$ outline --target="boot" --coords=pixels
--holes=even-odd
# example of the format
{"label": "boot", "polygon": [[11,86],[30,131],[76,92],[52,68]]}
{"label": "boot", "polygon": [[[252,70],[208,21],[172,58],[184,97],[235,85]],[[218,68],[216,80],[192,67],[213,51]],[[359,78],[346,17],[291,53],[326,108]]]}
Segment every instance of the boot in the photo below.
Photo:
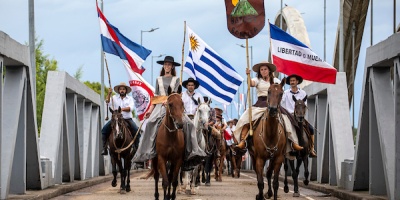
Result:
{"label": "boot", "polygon": [[107,144],[107,136],[106,135],[102,135],[103,149],[101,153],[101,155],[108,155]]}
{"label": "boot", "polygon": [[243,126],[240,137],[240,141],[238,145],[237,145],[234,147],[242,150],[246,148],[246,137],[249,127],[249,125],[244,125],[246,126]]}
{"label": "boot", "polygon": [[303,147],[293,142],[292,143],[292,148],[297,151],[300,151],[304,149]]}
{"label": "boot", "polygon": [[309,158],[310,157],[317,157],[317,154],[314,148],[314,135],[311,135],[310,139],[311,137],[310,152]]}

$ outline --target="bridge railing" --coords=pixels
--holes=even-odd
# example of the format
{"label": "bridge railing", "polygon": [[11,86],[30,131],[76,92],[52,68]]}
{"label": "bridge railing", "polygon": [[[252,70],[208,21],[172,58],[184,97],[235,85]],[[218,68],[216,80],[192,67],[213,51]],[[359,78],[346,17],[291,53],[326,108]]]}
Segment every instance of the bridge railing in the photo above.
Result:
{"label": "bridge railing", "polygon": [[40,156],[48,158],[52,161],[52,173],[54,177],[54,184],[60,184],[63,182],[71,182],[75,180],[82,180],[104,174],[104,163],[103,156],[100,156],[100,131],[101,127],[100,114],[100,96],[85,85],[72,77],[65,72],[51,71],[48,75],[46,86],[46,92],[42,117],[42,121],[40,137]]}
{"label": "bridge railing", "polygon": [[0,31],[0,137],[0,142],[1,182],[0,199],[6,199],[9,193],[22,194],[26,192],[26,189],[42,189],[41,174],[41,169],[38,142],[38,135],[36,121],[36,109],[34,96],[30,62],[29,51],[28,47],[17,42],[11,38],[5,33]]}

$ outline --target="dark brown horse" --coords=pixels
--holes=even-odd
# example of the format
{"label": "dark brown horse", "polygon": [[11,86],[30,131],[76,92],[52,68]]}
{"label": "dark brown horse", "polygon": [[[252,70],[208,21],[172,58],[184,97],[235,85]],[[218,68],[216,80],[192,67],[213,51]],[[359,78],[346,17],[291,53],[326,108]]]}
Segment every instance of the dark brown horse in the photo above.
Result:
{"label": "dark brown horse", "polygon": [[[166,109],[166,113],[157,132],[156,145],[156,150],[157,156],[151,160],[153,165],[151,173],[154,173],[155,185],[155,199],[159,200],[158,185],[160,173],[162,177],[162,185],[164,192],[164,200],[176,200],[176,188],[178,184],[178,174],[184,159],[185,148],[184,131],[183,133],[184,105],[180,94],[181,90],[180,86],[177,93],[173,93],[169,95],[165,104]],[[172,195],[171,192],[171,183],[173,188]]]}
{"label": "dark brown horse", "polygon": [[230,147],[231,157],[231,174],[233,178],[240,178],[240,174],[242,162],[242,157],[247,151],[247,149],[243,150],[237,149],[232,148],[234,147]]}
{"label": "dark brown horse", "polygon": [[[222,177],[224,165],[224,161],[226,156],[227,146],[226,142],[224,138],[223,133],[219,133],[223,135],[219,136],[222,138],[220,140],[216,140],[216,142],[220,142],[219,149],[214,152],[214,158],[213,162],[215,167],[215,171],[214,176],[216,181],[221,182],[222,182]],[[220,132],[220,130],[213,128],[212,132]],[[218,150],[220,154],[218,157],[217,152]]]}
{"label": "dark brown horse", "polygon": [[[131,161],[133,157],[134,153],[132,148],[133,140],[127,122],[123,118],[121,113],[121,109],[120,107],[115,111],[110,108],[110,112],[112,113],[111,121],[111,125],[112,131],[108,139],[110,149],[110,153],[112,166],[112,172],[114,177],[112,181],[112,186],[115,187],[117,186],[117,181],[116,179],[117,175],[117,171],[116,166],[117,164],[121,176],[121,180],[120,193],[123,194],[131,191],[130,184],[130,177]],[[124,160],[124,164],[122,164],[122,159]]]}
{"label": "dark brown horse", "polygon": [[304,133],[309,131],[308,126],[303,126],[306,122],[304,119],[307,107],[306,105],[307,95],[305,98],[297,100],[293,95],[292,97],[295,102],[294,116],[298,124],[297,125],[296,130],[298,127],[299,135],[298,133],[299,139],[299,144],[305,148],[297,153],[296,157],[297,163],[295,169],[294,160],[290,160],[286,158],[284,166],[285,172],[284,189],[285,193],[289,192],[288,184],[287,180],[288,162],[292,171],[292,176],[294,184],[294,192],[293,197],[299,197],[300,195],[298,188],[298,176],[300,167],[303,161],[304,165],[304,172],[305,180],[303,181],[306,186],[309,182],[308,178],[309,176],[308,161],[309,161],[308,157],[310,153],[310,149],[308,148],[309,144],[309,140],[308,135],[310,134]]}
{"label": "dark brown horse", "polygon": [[[283,92],[283,87],[286,77],[281,82],[281,84],[271,84],[271,85],[268,91],[267,108],[261,119],[260,123],[255,128],[252,140],[250,140],[249,151],[253,161],[253,166],[257,175],[257,179],[259,192],[256,197],[256,200],[263,200],[265,196],[269,199],[273,194],[275,200],[277,199],[277,194],[279,186],[278,177],[279,179],[279,173],[284,157],[286,145],[286,137],[282,123],[281,115],[279,112],[279,107]],[[264,196],[263,191],[264,187],[263,174],[264,165],[269,158],[270,162],[266,174],[268,182],[268,191]],[[271,189],[271,181],[272,173],[274,173],[273,187],[274,191],[273,193]]]}

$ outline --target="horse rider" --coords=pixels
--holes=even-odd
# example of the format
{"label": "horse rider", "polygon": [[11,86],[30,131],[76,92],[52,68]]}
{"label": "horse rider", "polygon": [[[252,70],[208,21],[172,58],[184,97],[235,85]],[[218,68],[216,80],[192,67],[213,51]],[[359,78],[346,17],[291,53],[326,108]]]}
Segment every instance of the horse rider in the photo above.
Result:
{"label": "horse rider", "polygon": [[227,146],[229,147],[234,144],[234,137],[232,136],[233,134],[233,130],[234,132],[236,128],[235,121],[237,122],[237,119],[233,119],[227,122],[228,126],[225,130],[227,134],[227,136],[225,133],[224,137],[225,136],[226,143],[227,141]]}
{"label": "horse rider", "polygon": [[[112,101],[110,106],[113,110],[117,110],[119,106],[121,109],[122,116],[127,123],[132,137],[137,133],[138,129],[137,125],[133,122],[132,117],[133,117],[132,112],[134,106],[133,97],[126,95],[131,92],[131,88],[123,82],[114,87],[114,91],[119,95],[112,95]],[[103,149],[100,155],[108,155],[107,144],[107,140],[111,132],[111,120],[109,120],[103,127],[101,131],[102,135]],[[108,105],[110,101],[110,97],[112,93],[112,89],[110,87],[108,94],[106,98],[106,102]],[[137,150],[139,144],[140,134],[139,132],[138,135],[134,143]]]}
{"label": "horse rider", "polygon": [[203,97],[197,92],[195,92],[195,88],[196,90],[199,86],[200,85],[198,81],[192,78],[188,78],[187,80],[182,82],[182,86],[187,89],[182,95],[182,99],[184,104],[185,110],[185,114],[187,114],[190,119],[193,120],[195,114],[198,106],[200,104],[203,102]]}
{"label": "horse rider", "polygon": [[[250,86],[252,87],[256,87],[256,90],[258,99],[256,103],[251,107],[252,111],[252,117],[253,123],[260,118],[261,118],[267,107],[268,102],[267,101],[268,92],[270,85],[276,83],[280,83],[280,80],[274,77],[273,73],[276,69],[275,65],[266,61],[262,61],[252,67],[252,70],[257,73],[257,77],[251,79]],[[243,151],[246,147],[246,137],[250,127],[249,122],[249,108],[243,114],[236,125],[236,129],[234,132],[234,134],[237,139],[239,134],[240,143],[235,147]],[[287,143],[289,147],[293,149],[298,151],[304,149],[300,145],[299,147],[296,135],[288,133],[288,137],[291,142]],[[250,70],[246,68],[246,74],[250,74]],[[290,128],[288,123],[286,125],[287,129]]]}
{"label": "horse rider", "polygon": [[217,153],[217,157],[220,157],[220,151],[222,139],[224,132],[224,131],[227,127],[227,125],[223,120],[222,113],[223,115],[223,110],[219,108],[214,108],[216,115],[216,121],[212,128],[212,135],[216,140]]}
{"label": "horse rider", "polygon": [[[303,79],[301,76],[294,74],[291,75],[286,78],[286,84],[290,85],[290,89],[285,90],[282,99],[281,103],[281,107],[285,108],[288,113],[290,113],[290,117],[292,117],[290,120],[293,125],[297,126],[297,122],[295,120],[293,115],[294,113],[295,103],[292,97],[293,96],[297,99],[302,99],[307,96],[305,91],[299,88],[298,85],[302,83]],[[313,129],[309,123],[307,123],[309,127],[311,141],[309,146],[310,150],[310,157],[316,157],[317,155],[314,149],[314,133]],[[307,105],[307,102],[304,103]],[[299,134],[298,137],[300,137]]]}
{"label": "horse rider", "polygon": [[[168,86],[174,91],[177,91],[180,86],[180,79],[176,75],[175,67],[180,67],[179,63],[175,62],[173,56],[167,56],[162,60],[156,62],[163,66],[161,70],[160,75],[157,79],[154,95],[166,98],[160,103],[151,105],[148,111],[146,112],[145,117],[148,118],[145,130],[139,147],[133,159],[133,162],[144,162],[148,160],[153,159],[156,155],[155,143],[158,129],[159,126],[166,113],[165,107],[163,106],[166,102],[168,94]],[[207,154],[198,146],[196,135],[195,128],[192,122],[187,115],[184,115],[184,122],[183,131],[185,135],[185,158],[182,167],[184,171],[190,170],[190,167],[199,164]]]}

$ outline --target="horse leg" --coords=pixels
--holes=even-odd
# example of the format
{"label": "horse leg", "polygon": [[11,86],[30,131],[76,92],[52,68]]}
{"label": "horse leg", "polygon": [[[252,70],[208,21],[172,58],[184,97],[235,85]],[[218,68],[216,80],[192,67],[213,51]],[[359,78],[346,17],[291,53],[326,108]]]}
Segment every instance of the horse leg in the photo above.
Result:
{"label": "horse leg", "polygon": [[155,186],[155,192],[154,194],[155,200],[159,200],[158,184],[159,180],[159,176],[158,165],[157,158],[156,158],[152,160],[152,170],[154,170],[154,174]]}
{"label": "horse leg", "polygon": [[200,164],[196,166],[194,171],[195,183],[195,187],[199,186],[200,184],[200,173],[201,167],[202,165]]}
{"label": "horse leg", "polygon": [[219,172],[219,176],[217,181],[220,182],[222,182],[222,177],[224,165],[225,156],[221,156],[220,161]]}
{"label": "horse leg", "polygon": [[173,167],[175,168],[171,167],[172,181],[171,179],[173,189],[171,197],[172,200],[175,200],[176,198],[176,189],[178,185],[178,176],[180,168],[180,167],[182,164],[182,160],[181,160]]}
{"label": "horse leg", "polygon": [[256,200],[262,200],[264,199],[263,194],[264,187],[263,174],[263,170],[265,162],[265,160],[260,158],[257,158],[256,162],[255,170],[257,177],[257,184],[259,191],[257,195],[256,196]]}
{"label": "horse leg", "polygon": [[168,185],[167,198],[168,200],[171,199],[171,188],[173,176],[173,173],[176,165],[172,163],[170,163],[170,166],[168,172],[167,170],[168,176]]}
{"label": "horse leg", "polygon": [[274,178],[273,182],[274,196],[274,200],[277,200],[278,195],[279,183],[279,174],[282,163],[284,159],[284,157],[285,156],[281,155],[275,159],[272,166],[274,167]]}
{"label": "horse leg", "polygon": [[120,173],[121,184],[120,187],[120,192],[121,194],[125,194],[126,190],[125,192],[125,181],[126,171],[123,166],[122,163],[122,162],[120,159],[118,162],[118,166]]}
{"label": "horse leg", "polygon": [[284,161],[285,179],[284,177],[284,192],[287,193],[289,192],[288,182],[287,180],[288,166],[288,162],[289,162],[287,158],[285,158]]}
{"label": "horse leg", "polygon": [[116,162],[114,157],[112,156],[111,155],[112,170],[113,177],[112,184],[111,182],[112,187],[116,187],[117,185],[117,181],[116,176],[117,178],[117,172],[118,174],[116,167]]}
{"label": "horse leg", "polygon": [[273,193],[271,189],[272,188],[271,185],[271,181],[273,170],[272,163],[273,165],[273,160],[270,160],[269,165],[267,169],[266,176],[268,184],[268,188],[267,197],[268,199],[272,197]]}
{"label": "horse leg", "polygon": [[307,155],[303,157],[304,167],[304,172],[305,180],[302,182],[306,185],[310,184],[309,183],[309,179],[308,181],[309,175],[309,170],[308,168],[309,160]]}
{"label": "horse leg", "polygon": [[132,161],[131,163],[132,157],[129,157],[125,163],[126,166],[125,167],[127,173],[126,180],[127,184],[126,185],[126,191],[129,192],[131,191],[130,182],[130,172],[132,165]]}
{"label": "horse leg", "polygon": [[202,174],[201,178],[201,182],[204,183],[206,182],[205,171],[205,163],[202,163],[201,165],[201,169],[202,173],[200,174]]}
{"label": "horse leg", "polygon": [[[298,171],[296,167],[295,169],[294,160],[289,160],[289,163],[292,170],[292,177],[293,181],[294,189],[293,197],[299,197],[300,195],[298,188]],[[301,162],[298,159],[297,163]]]}
{"label": "horse leg", "polygon": [[186,183],[185,192],[186,194],[190,194],[191,185],[192,173],[194,172],[190,171],[186,171],[188,172],[185,172],[186,179]]}
{"label": "horse leg", "polygon": [[231,172],[232,178],[235,178],[235,174],[237,174],[237,169],[236,160],[236,156],[233,156],[232,154],[231,161],[231,166],[232,164],[231,168]]}
{"label": "horse leg", "polygon": [[[166,162],[164,160],[160,155],[158,158],[158,165],[159,171],[161,175],[162,179],[162,185],[164,193],[164,200],[168,199],[167,198],[167,188],[169,184],[168,179],[166,166]],[[157,170],[156,168],[155,170]]]}

